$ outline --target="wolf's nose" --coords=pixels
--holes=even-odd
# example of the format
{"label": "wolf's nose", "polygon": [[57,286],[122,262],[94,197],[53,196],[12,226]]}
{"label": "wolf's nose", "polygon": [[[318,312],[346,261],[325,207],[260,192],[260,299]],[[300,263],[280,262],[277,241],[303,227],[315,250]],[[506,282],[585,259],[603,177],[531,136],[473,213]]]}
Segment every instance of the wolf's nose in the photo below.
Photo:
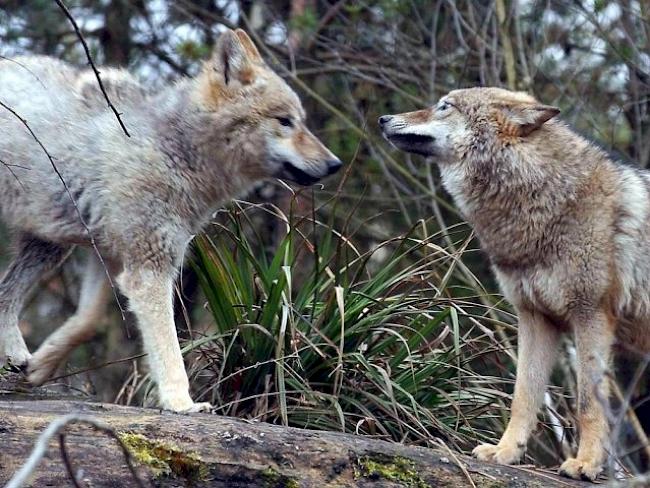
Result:
{"label": "wolf's nose", "polygon": [[378,118],[378,123],[382,126],[389,122],[392,118],[392,116],[388,115],[383,115]]}
{"label": "wolf's nose", "polygon": [[341,168],[342,164],[342,163],[337,157],[336,159],[332,159],[327,161],[328,175],[330,175],[335,173]]}

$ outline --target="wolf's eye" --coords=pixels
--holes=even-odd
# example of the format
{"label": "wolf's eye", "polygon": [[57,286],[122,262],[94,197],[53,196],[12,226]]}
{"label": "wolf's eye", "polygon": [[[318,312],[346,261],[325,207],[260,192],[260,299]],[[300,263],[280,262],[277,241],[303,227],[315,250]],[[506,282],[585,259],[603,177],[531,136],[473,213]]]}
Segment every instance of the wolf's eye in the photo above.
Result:
{"label": "wolf's eye", "polygon": [[451,105],[447,102],[440,102],[437,108],[438,111],[444,111],[448,109]]}
{"label": "wolf's eye", "polygon": [[291,119],[287,117],[276,117],[276,118],[281,125],[287,127],[293,127],[293,123]]}

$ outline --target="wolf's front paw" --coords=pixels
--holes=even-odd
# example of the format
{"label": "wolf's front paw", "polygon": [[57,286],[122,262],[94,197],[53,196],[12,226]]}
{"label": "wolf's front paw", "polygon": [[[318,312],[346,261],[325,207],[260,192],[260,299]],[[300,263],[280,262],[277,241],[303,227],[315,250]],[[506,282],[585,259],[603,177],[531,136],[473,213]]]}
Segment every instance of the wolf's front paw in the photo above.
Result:
{"label": "wolf's front paw", "polygon": [[482,461],[491,461],[500,464],[512,464],[518,462],[524,452],[525,448],[517,445],[512,446],[497,444],[499,445],[483,444],[476,447],[472,452],[473,456]]}
{"label": "wolf's front paw", "polygon": [[212,411],[213,407],[209,402],[201,402],[199,403],[193,403],[193,405],[189,408],[182,411],[184,413],[209,412],[208,413]]}
{"label": "wolf's front paw", "polygon": [[47,345],[43,345],[36,351],[27,364],[27,378],[30,383],[36,386],[39,386],[46,382],[54,373],[61,362],[62,358],[60,353],[54,348]]}
{"label": "wolf's front paw", "polygon": [[602,464],[597,462],[584,461],[576,458],[569,458],[560,466],[559,471],[560,475],[580,480],[580,479],[588,481],[595,481],[598,476],[603,470]]}
{"label": "wolf's front paw", "polygon": [[212,407],[211,403],[197,403],[193,402],[189,394],[177,394],[171,394],[161,395],[160,400],[160,405],[164,410],[168,410],[180,413],[184,413],[207,412],[211,411]]}

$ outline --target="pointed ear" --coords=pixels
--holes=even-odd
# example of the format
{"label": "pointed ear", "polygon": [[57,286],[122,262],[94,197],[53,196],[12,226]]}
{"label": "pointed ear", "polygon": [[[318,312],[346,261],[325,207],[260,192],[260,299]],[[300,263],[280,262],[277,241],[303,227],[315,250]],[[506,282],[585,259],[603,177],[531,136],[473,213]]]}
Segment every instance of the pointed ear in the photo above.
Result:
{"label": "pointed ear", "polygon": [[560,109],[552,106],[537,104],[518,104],[516,105],[509,105],[500,107],[508,124],[515,130],[516,135],[524,137],[529,135],[534,131],[538,129],[546,122],[560,113]]}
{"label": "pointed ear", "polygon": [[254,62],[259,63],[263,62],[262,58],[257,48],[252,40],[244,30],[240,29],[236,29],[235,32],[250,59]]}
{"label": "pointed ear", "polygon": [[[242,42],[239,35],[234,31],[228,29],[221,34],[218,39],[211,58],[212,69],[218,76],[223,84],[228,85],[234,82],[238,82],[242,84],[249,84],[253,82],[255,77],[254,64],[256,61],[247,48]],[[260,56],[255,48],[258,57]],[[251,44],[253,43],[248,39]]]}

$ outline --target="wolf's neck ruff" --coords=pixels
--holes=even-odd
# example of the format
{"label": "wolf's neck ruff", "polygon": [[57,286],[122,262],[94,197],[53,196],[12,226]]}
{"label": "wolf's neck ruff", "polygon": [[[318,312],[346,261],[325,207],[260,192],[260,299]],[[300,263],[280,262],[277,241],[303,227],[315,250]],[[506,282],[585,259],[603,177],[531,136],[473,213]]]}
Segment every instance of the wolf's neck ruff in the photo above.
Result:
{"label": "wolf's neck ruff", "polygon": [[[178,180],[178,209],[191,227],[193,233],[198,232],[210,215],[225,202],[246,192],[259,178],[254,174],[247,174],[246,168],[253,162],[264,158],[264,146],[250,144],[244,138],[246,129],[219,111],[204,111],[192,103],[193,82],[188,81],[175,87],[171,97],[162,93],[158,98],[168,98],[165,110],[155,114],[155,128],[163,161],[170,173],[163,175],[165,181],[160,182],[164,186],[172,173]],[[205,131],[206,126],[211,128],[210,132]]]}
{"label": "wolf's neck ruff", "polygon": [[[530,136],[521,144],[502,147],[499,151],[485,152],[481,146],[464,150],[466,161],[440,165],[443,184],[475,230],[484,249],[494,263],[510,270],[551,263],[554,257],[547,252],[555,238],[554,230],[570,225],[577,203],[587,197],[591,187],[601,178],[605,179],[614,166],[601,151],[573,133],[562,122],[549,122],[543,131]],[[570,142],[577,158],[565,162],[556,150],[548,148],[548,139]]]}

